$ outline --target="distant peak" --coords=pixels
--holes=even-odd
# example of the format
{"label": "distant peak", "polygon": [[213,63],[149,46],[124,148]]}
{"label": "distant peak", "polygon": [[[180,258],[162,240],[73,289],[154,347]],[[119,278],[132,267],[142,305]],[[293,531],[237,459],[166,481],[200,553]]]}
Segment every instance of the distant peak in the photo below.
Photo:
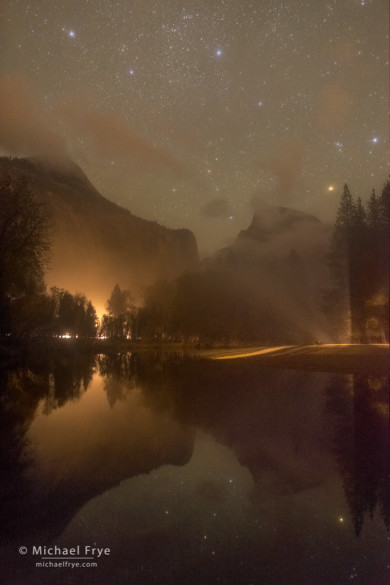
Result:
{"label": "distant peak", "polygon": [[265,207],[255,212],[251,223],[248,229],[244,230],[239,234],[239,238],[250,238],[260,241],[264,241],[277,234],[283,233],[303,224],[320,224],[321,222],[318,218],[308,213],[285,207],[278,207]]}

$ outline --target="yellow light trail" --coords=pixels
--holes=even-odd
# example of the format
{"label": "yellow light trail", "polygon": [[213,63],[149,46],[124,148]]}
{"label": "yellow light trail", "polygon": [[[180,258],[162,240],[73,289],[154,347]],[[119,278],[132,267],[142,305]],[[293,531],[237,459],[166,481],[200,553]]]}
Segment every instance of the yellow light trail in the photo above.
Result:
{"label": "yellow light trail", "polygon": [[240,353],[227,355],[217,356],[210,356],[210,359],[217,360],[236,359],[238,358],[249,357],[257,355],[263,355],[268,354],[279,351],[285,349],[289,349],[297,346],[277,346],[279,347],[264,348],[254,351]]}

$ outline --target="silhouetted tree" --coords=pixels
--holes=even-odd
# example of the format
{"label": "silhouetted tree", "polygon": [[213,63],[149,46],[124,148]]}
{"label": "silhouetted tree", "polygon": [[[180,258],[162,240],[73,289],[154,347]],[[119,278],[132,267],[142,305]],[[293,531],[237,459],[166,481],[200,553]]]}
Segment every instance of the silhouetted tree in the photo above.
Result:
{"label": "silhouetted tree", "polygon": [[175,308],[175,292],[173,284],[163,280],[156,283],[148,288],[145,295],[144,305],[139,312],[138,322],[141,336],[145,338],[163,340],[172,339],[174,335],[173,316]]}
{"label": "silhouetted tree", "polygon": [[91,337],[95,337],[97,333],[97,328],[98,320],[95,308],[92,304],[91,301],[87,301],[86,307],[85,309],[83,322],[81,332],[81,336]]}
{"label": "silhouetted tree", "polygon": [[389,328],[390,324],[389,313],[389,283],[390,261],[390,180],[388,180],[384,186],[379,201],[379,223],[378,230],[380,235],[377,250],[380,266],[379,270],[378,289],[376,298],[377,302],[375,306],[380,315],[379,319],[383,326],[383,337],[382,341],[389,341],[390,337],[390,332]]}
{"label": "silhouetted tree", "polygon": [[51,287],[51,298],[54,309],[54,320],[53,331],[58,335],[63,335],[67,333],[73,336],[90,337],[95,337],[97,332],[97,317],[95,309],[90,301],[87,300],[85,296],[79,293],[72,295],[69,291],[55,287]]}
{"label": "silhouetted tree", "polygon": [[382,195],[378,198],[373,190],[367,205],[368,243],[368,260],[366,269],[368,289],[367,303],[369,315],[368,327],[369,337],[374,341],[380,341],[384,342],[389,339],[388,325],[389,321],[389,251],[390,247],[389,234],[388,202],[386,205],[386,198],[388,201],[390,189],[388,181],[383,190]]}
{"label": "silhouetted tree", "polygon": [[330,247],[327,258],[327,262],[330,270],[330,288],[324,292],[324,309],[328,314],[331,322],[335,329],[337,328],[344,336],[350,335],[349,276],[348,245],[353,218],[353,200],[347,184],[345,184],[343,190],[330,243]]}
{"label": "silhouetted tree", "polygon": [[102,336],[111,337],[135,337],[137,310],[133,303],[132,294],[127,290],[122,290],[118,284],[116,284],[107,302],[106,309],[108,313],[103,316],[100,332]]}
{"label": "silhouetted tree", "polygon": [[388,277],[389,265],[388,256],[389,252],[388,219],[385,212],[387,192],[385,185],[384,193],[379,200],[373,190],[365,209],[359,197],[355,203],[347,186],[345,183],[341,198],[327,259],[330,270],[331,285],[324,295],[324,307],[335,328],[342,338],[352,341],[364,342],[381,339],[385,342],[386,336],[384,325],[388,318]]}
{"label": "silhouetted tree", "polygon": [[7,333],[10,326],[9,317],[11,299],[24,295],[41,293],[44,289],[44,268],[49,247],[48,231],[49,227],[48,215],[42,205],[35,198],[33,194],[29,189],[25,180],[6,177],[0,185],[0,333]]}
{"label": "silhouetted tree", "polygon": [[13,335],[19,337],[29,337],[39,335],[47,335],[52,333],[54,322],[54,306],[51,298],[45,294],[35,294],[33,295],[24,295],[13,300],[10,304],[10,329]]}

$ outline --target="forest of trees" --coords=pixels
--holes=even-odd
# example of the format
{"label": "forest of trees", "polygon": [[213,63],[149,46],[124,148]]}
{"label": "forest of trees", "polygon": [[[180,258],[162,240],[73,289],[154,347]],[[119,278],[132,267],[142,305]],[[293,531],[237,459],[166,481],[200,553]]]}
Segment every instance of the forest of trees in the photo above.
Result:
{"label": "forest of trees", "polygon": [[298,343],[299,337],[292,319],[288,319],[284,313],[275,311],[263,298],[259,289],[250,282],[238,279],[236,274],[224,269],[213,269],[190,273],[186,273],[173,282],[161,281],[150,287],[146,294],[143,308],[138,313],[138,327],[141,335],[149,338],[207,344],[212,343],[225,344],[259,342],[266,344],[282,343],[284,337]]}
{"label": "forest of trees", "polygon": [[[106,312],[99,325],[94,305],[83,295],[54,287],[46,292],[44,273],[50,248],[48,216],[44,208],[36,199],[24,180],[6,178],[0,186],[0,335],[17,337],[48,336],[96,337],[221,344],[255,342],[265,344],[294,343],[309,343],[314,342],[288,311],[276,304],[263,293],[260,280],[237,277],[237,273],[224,266],[209,266],[194,272],[184,274],[173,281],[159,281],[146,290],[142,307],[136,307],[130,291],[115,286],[107,302]],[[331,283],[324,294],[324,310],[334,337],[340,341],[364,343],[389,341],[389,234],[390,184],[388,180],[379,196],[373,191],[365,206],[359,198],[355,201],[346,184],[342,194],[327,258]],[[286,268],[295,268],[292,255]]]}
{"label": "forest of trees", "polygon": [[360,198],[355,201],[346,184],[344,187],[331,240],[329,253],[327,258],[330,271],[331,285],[325,293],[324,307],[333,328],[334,335],[341,340],[359,343],[376,342],[385,342],[389,340],[389,281],[390,227],[389,223],[390,211],[390,181],[387,181],[379,198],[373,190],[365,207]]}

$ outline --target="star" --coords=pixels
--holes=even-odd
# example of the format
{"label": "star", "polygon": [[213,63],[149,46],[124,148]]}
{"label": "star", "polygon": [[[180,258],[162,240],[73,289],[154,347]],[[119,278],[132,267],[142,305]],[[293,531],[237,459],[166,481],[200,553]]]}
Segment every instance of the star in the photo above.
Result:
{"label": "star", "polygon": [[[160,153],[167,152],[195,174],[190,178],[186,177],[176,192],[189,204],[168,209],[161,195],[160,165],[154,166],[145,149],[146,164],[138,165],[135,174],[117,160],[123,153],[108,153],[107,165],[100,164],[101,148],[88,149],[90,139],[78,144],[78,132],[68,126],[66,140],[81,164],[88,157],[92,182],[96,180],[105,193],[117,193],[124,206],[131,207],[134,213],[162,221],[163,216],[173,225],[193,229],[201,247],[207,248],[222,245],[228,232],[227,222],[220,222],[218,230],[210,236],[209,224],[195,221],[197,206],[217,191],[215,182],[242,211],[241,219],[235,212],[231,225],[252,214],[252,190],[269,181],[262,166],[270,156],[278,158],[278,151],[284,143],[302,149],[301,163],[297,165],[296,180],[304,179],[308,191],[307,206],[316,214],[331,215],[328,189],[330,176],[337,190],[342,177],[358,186],[356,194],[364,200],[373,187],[380,190],[387,176],[385,142],[381,128],[387,112],[387,78],[388,56],[384,12],[368,0],[350,2],[304,3],[294,0],[290,3],[254,2],[234,3],[225,1],[206,3],[200,11],[197,3],[182,4],[169,0],[165,3],[152,2],[148,16],[139,3],[122,0],[101,2],[92,16],[88,7],[92,2],[42,2],[26,3],[35,9],[23,9],[23,2],[9,2],[1,33],[8,50],[2,57],[3,68],[32,80],[38,91],[42,90],[45,107],[54,112],[63,97],[77,93],[82,79],[82,91],[94,97],[94,111],[126,121]],[[289,185],[287,191],[292,193],[291,207],[300,206],[298,190]],[[208,192],[199,190],[197,181],[202,176],[208,179]],[[359,83],[366,67],[370,67],[370,83]],[[126,186],[128,173],[137,196],[132,196]],[[348,39],[341,39],[342,29],[348,30]],[[150,207],[145,202],[142,193],[148,193]],[[362,27],[362,9],[366,20]],[[115,166],[108,163],[115,156]],[[117,143],[112,138],[106,145]],[[208,141],[214,145],[209,152]]]}

